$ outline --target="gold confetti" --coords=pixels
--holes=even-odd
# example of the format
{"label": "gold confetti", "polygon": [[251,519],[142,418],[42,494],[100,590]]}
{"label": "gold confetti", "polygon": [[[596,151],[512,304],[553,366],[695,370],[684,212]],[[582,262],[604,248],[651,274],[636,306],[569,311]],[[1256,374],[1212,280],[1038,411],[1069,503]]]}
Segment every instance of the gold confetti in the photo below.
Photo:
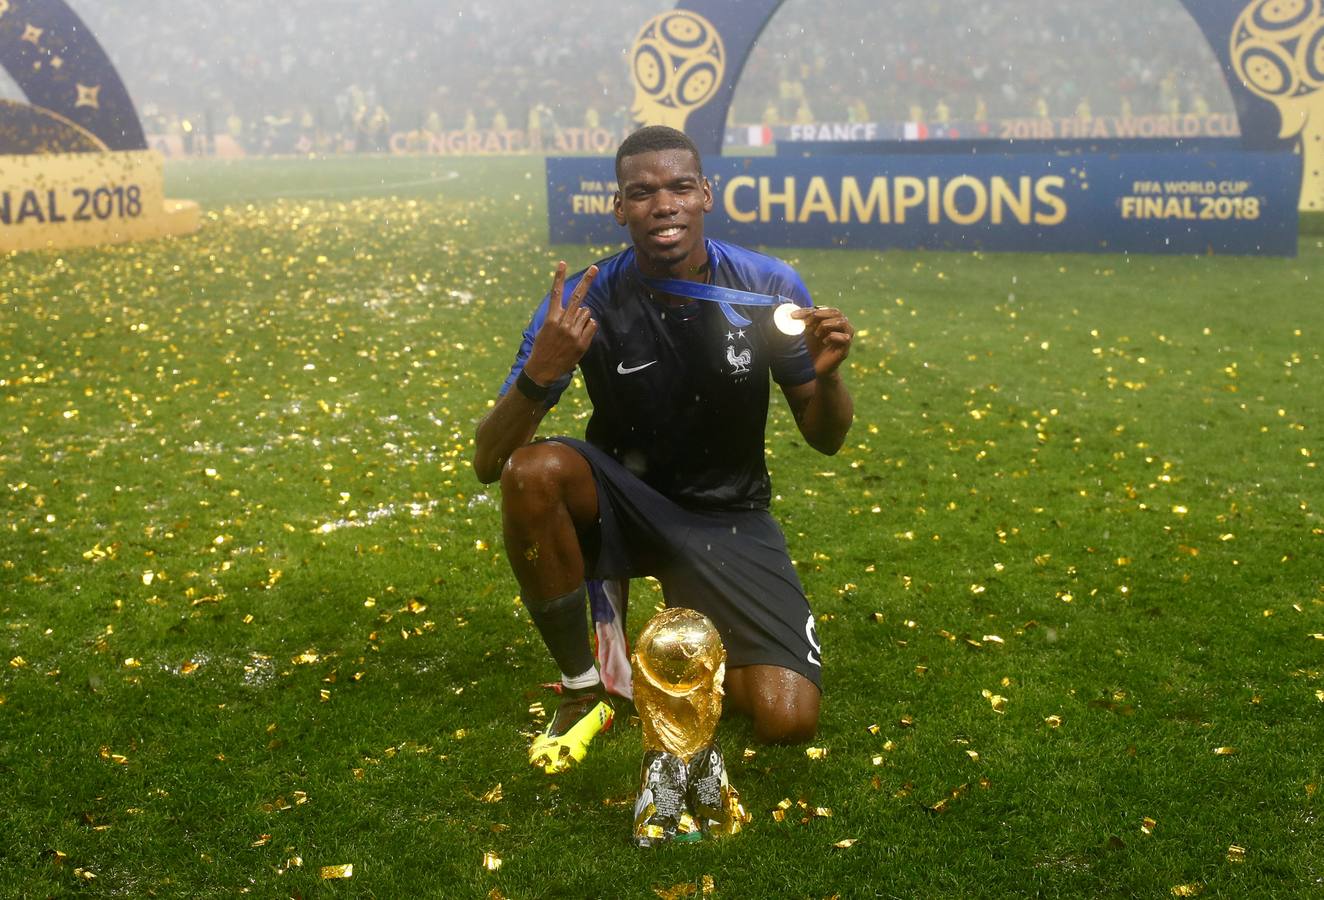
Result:
{"label": "gold confetti", "polygon": [[815,818],[829,818],[833,816],[833,812],[830,808],[822,807],[815,807],[812,814]]}
{"label": "gold confetti", "polygon": [[972,761],[976,762],[980,761],[980,755],[977,751],[971,750],[965,750],[966,754]]}
{"label": "gold confetti", "polygon": [[858,839],[854,838],[847,838],[835,842],[832,846],[837,849],[848,849],[858,842]]}
{"label": "gold confetti", "polygon": [[482,866],[489,871],[497,871],[503,864],[503,859],[494,851],[487,851],[483,853],[482,862]]}
{"label": "gold confetti", "polygon": [[264,833],[251,843],[250,846],[254,848],[263,847],[270,843],[272,835],[268,833]]}
{"label": "gold confetti", "polygon": [[320,872],[320,877],[325,880],[342,879],[348,879],[353,877],[353,864],[342,864],[340,865],[330,865],[321,867]]}
{"label": "gold confetti", "polygon": [[197,670],[201,665],[192,660],[188,660],[180,666],[180,674],[186,676],[191,674]]}
{"label": "gold confetti", "polygon": [[903,728],[909,728],[914,726],[914,718],[910,715],[903,715],[898,721],[898,725]]}
{"label": "gold confetti", "polygon": [[503,789],[501,783],[497,783],[494,787],[490,789],[481,796],[482,802],[489,803],[495,803],[503,800]]}
{"label": "gold confetti", "polygon": [[113,753],[108,746],[103,745],[99,749],[99,755],[101,759],[114,762],[119,765],[128,765],[128,758],[124,755],[117,753]]}
{"label": "gold confetti", "polygon": [[756,757],[758,751],[747,747],[742,751],[742,759],[747,761]]}
{"label": "gold confetti", "polygon": [[317,663],[321,658],[320,654],[315,649],[309,649],[296,656],[292,660],[293,664],[298,665],[307,665]]}
{"label": "gold confetti", "polygon": [[17,655],[9,660],[9,665],[13,668],[17,669],[25,667],[28,663],[21,655]]}
{"label": "gold confetti", "polygon": [[1218,747],[1214,749],[1213,754],[1219,756],[1226,756],[1235,755],[1237,751],[1236,747],[1224,746],[1222,747]]}
{"label": "gold confetti", "polygon": [[1227,858],[1229,862],[1236,864],[1244,863],[1246,858],[1246,849],[1242,846],[1233,844],[1228,847],[1227,854]]}
{"label": "gold confetti", "polygon": [[1057,728],[1061,726],[1062,722],[1061,716],[1055,714],[1045,717],[1044,721],[1050,728]]}
{"label": "gold confetti", "polygon": [[1157,822],[1154,818],[1146,817],[1142,819],[1141,828],[1142,833],[1148,835],[1152,835],[1157,825]]}
{"label": "gold confetti", "polygon": [[783,822],[786,814],[784,809],[775,809],[770,813],[775,822]]}
{"label": "gold confetti", "polygon": [[1203,885],[1198,883],[1190,883],[1173,886],[1171,890],[1172,895],[1178,897],[1194,897],[1200,895],[1203,890]]}
{"label": "gold confetti", "polygon": [[812,760],[823,760],[828,754],[828,749],[824,747],[807,747],[805,753],[805,755]]}
{"label": "gold confetti", "polygon": [[1005,714],[1005,709],[1008,701],[1006,697],[994,693],[986,689],[981,691],[981,695],[990,702],[991,707],[993,711],[999,714]]}
{"label": "gold confetti", "polygon": [[880,731],[880,726],[876,724],[872,724],[867,727],[868,732],[873,735],[877,735]]}

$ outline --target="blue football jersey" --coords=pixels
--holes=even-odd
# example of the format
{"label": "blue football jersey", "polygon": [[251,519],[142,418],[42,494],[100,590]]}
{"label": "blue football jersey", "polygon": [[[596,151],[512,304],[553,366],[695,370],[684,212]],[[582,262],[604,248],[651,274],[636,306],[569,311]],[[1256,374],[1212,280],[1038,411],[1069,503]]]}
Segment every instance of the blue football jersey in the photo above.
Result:
{"label": "blue football jersey", "polygon": [[[788,388],[814,379],[813,366],[802,335],[786,336],[774,326],[772,307],[736,307],[752,323],[743,327],[732,326],[717,303],[695,300],[677,307],[657,298],[643,282],[631,247],[598,263],[599,271],[584,301],[599,328],[579,367],[593,408],[584,439],[613,456],[655,489],[685,506],[718,509],[767,508],[772,494],[763,453],[771,379]],[[811,305],[809,294],[796,272],[783,261],[731,244],[706,240],[712,284],[758,293],[785,296],[804,306]],[[522,344],[500,393],[508,391],[524,366],[536,335],[545,318],[550,297],[545,295],[524,333]],[[555,385],[547,403],[553,406],[572,379],[568,375]],[[568,298],[583,276],[583,270],[566,279],[564,297]]]}

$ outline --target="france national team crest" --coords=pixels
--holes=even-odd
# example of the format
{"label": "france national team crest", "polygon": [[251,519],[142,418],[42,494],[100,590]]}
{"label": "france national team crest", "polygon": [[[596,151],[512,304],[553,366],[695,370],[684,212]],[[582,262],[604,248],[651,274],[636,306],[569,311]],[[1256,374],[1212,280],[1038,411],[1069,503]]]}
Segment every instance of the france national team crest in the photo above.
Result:
{"label": "france national team crest", "polygon": [[745,331],[742,329],[737,331],[727,333],[726,360],[731,368],[729,373],[733,378],[749,374],[752,360],[752,350],[748,345],[738,352],[734,342],[738,340],[747,340]]}

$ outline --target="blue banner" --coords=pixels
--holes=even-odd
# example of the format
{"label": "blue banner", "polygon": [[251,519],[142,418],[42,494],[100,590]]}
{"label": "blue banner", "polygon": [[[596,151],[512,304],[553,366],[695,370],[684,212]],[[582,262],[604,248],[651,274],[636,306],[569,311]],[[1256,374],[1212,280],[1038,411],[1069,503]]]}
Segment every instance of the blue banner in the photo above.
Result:
{"label": "blue banner", "polygon": [[[1289,152],[1234,152],[1199,154],[1024,154],[841,156],[798,158],[709,158],[704,172],[712,180],[715,203],[705,227],[708,235],[755,246],[988,250],[993,251],[1296,255],[1301,158]],[[551,242],[615,244],[628,238],[611,213],[615,186],[612,160],[599,158],[548,158],[546,167]]]}

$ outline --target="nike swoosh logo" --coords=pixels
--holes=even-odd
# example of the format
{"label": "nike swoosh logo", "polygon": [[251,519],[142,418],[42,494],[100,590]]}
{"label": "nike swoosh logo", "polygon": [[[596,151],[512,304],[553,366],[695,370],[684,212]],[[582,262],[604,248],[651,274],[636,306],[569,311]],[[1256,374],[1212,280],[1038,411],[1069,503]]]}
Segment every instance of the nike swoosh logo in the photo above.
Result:
{"label": "nike swoosh logo", "polygon": [[637,366],[626,368],[623,362],[618,364],[617,369],[618,374],[627,375],[640,371],[654,365],[658,361],[654,360]]}

